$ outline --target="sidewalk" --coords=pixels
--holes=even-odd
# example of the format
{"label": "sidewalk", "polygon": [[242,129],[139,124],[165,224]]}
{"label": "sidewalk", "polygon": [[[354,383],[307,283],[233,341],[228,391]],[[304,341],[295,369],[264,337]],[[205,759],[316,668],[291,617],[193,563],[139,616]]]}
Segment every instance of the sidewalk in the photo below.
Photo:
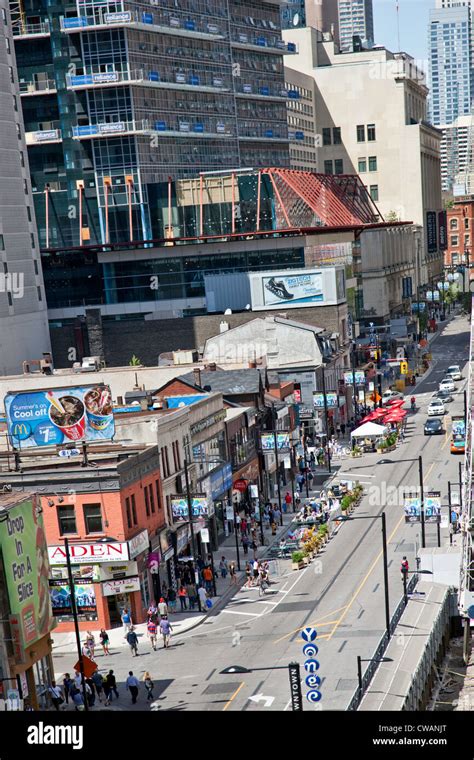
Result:
{"label": "sidewalk", "polygon": [[[228,563],[233,559],[237,565],[237,553],[235,543],[235,535],[233,532],[219,547],[218,551],[214,551],[214,562],[216,574],[216,584],[217,596],[212,598],[212,607],[205,612],[191,611],[170,613],[170,621],[173,627],[173,637],[196,627],[205,621],[208,616],[214,614],[225,605],[235,592],[239,590],[245,581],[245,562],[253,560],[253,551],[249,550],[248,554],[244,555],[243,548],[239,540],[239,550],[241,571],[237,573],[238,583],[231,585],[229,575],[223,580],[219,574],[218,568],[221,557],[225,556]],[[278,526],[276,535],[272,536],[270,529],[264,529],[264,537],[269,545],[259,546],[257,552],[257,559],[264,557],[270,547],[279,541],[281,537],[285,535],[293,519],[293,513],[283,514],[283,526]],[[53,640],[53,652],[62,653],[76,651],[75,633],[57,633],[53,631],[51,636]],[[122,626],[108,630],[111,651],[115,649],[128,647]],[[146,636],[146,623],[135,624],[135,630],[139,639]],[[91,630],[96,640],[96,650],[100,651],[99,629],[94,628],[91,622]],[[85,632],[81,632],[81,640],[85,639]],[[310,491],[310,495],[315,494],[316,490]]]}

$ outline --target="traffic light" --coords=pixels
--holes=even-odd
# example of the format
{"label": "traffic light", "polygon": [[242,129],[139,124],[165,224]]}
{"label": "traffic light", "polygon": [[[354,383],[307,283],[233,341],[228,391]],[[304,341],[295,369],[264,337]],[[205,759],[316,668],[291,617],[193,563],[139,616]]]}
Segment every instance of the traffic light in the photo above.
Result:
{"label": "traffic light", "polygon": [[405,361],[401,361],[400,364],[400,372],[402,375],[406,375],[408,372],[408,363]]}

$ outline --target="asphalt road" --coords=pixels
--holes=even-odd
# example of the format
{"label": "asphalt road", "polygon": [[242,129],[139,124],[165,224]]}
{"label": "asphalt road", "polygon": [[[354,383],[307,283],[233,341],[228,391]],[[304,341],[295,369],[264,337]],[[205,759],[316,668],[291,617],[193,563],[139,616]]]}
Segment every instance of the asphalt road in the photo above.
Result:
{"label": "asphalt road", "polygon": [[[418,456],[422,454],[425,488],[441,491],[443,504],[447,504],[448,481],[457,482],[459,457],[449,452],[449,416],[463,412],[463,391],[467,380],[457,382],[457,392],[445,418],[446,436],[424,436],[423,429],[428,403],[449,364],[459,363],[467,378],[469,336],[467,318],[455,317],[431,346],[435,367],[413,391],[418,400],[419,412],[409,415],[405,442],[395,451],[386,455],[394,464],[377,465],[384,455],[368,454],[356,460],[348,459],[341,463],[340,474],[344,480],[357,479],[365,486],[365,497],[354,515],[374,518],[345,523],[323,552],[304,571],[291,571],[290,562],[280,562],[280,574],[265,597],[259,597],[257,589],[239,590],[227,606],[195,629],[176,638],[169,649],[149,652],[144,642],[141,657],[132,660],[125,649],[109,660],[120,680],[131,667],[139,678],[145,669],[150,671],[155,683],[153,710],[199,710],[204,711],[291,710],[288,671],[269,669],[285,666],[292,661],[303,663],[301,628],[310,625],[317,627],[322,699],[316,706],[305,701],[304,710],[345,710],[357,684],[356,657],[370,658],[385,628],[382,555],[381,520],[375,519],[384,510],[387,518],[390,606],[393,613],[402,595],[400,565],[403,555],[407,555],[411,569],[416,569],[415,554],[420,541],[420,525],[404,523],[403,495],[395,489],[418,487]],[[222,668],[238,664],[254,670],[247,674],[220,675]],[[437,546],[437,525],[426,524],[426,546]],[[135,709],[149,709],[142,693]],[[130,709],[129,699],[120,698],[120,709]],[[442,546],[448,542],[448,530],[441,528]],[[99,667],[107,663],[98,658]],[[308,690],[303,681],[303,695]]]}

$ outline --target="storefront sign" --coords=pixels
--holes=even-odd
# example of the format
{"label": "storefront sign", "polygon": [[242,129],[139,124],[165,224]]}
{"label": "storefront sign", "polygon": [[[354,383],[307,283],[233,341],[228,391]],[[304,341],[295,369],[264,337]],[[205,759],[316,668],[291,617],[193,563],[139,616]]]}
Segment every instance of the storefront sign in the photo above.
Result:
{"label": "storefront sign", "polygon": [[170,531],[166,529],[160,532],[159,536],[159,540],[161,549],[161,553],[164,555],[172,546],[172,540]]}
{"label": "storefront sign", "polygon": [[447,211],[446,210],[438,212],[438,232],[439,237],[438,239],[440,252],[446,250],[448,246],[447,241]]}
{"label": "storefront sign", "polygon": [[197,434],[207,429],[217,423],[226,419],[227,413],[225,409],[224,409],[204,419],[197,422],[190,426],[190,431],[191,435]]}
{"label": "storefront sign", "polygon": [[[189,520],[188,505],[187,497],[176,496],[171,496],[171,509],[174,522],[181,522]],[[194,495],[192,498],[192,513],[193,517],[205,516],[209,517],[209,510],[208,499],[205,493],[200,495]]]}
{"label": "storefront sign", "polygon": [[[51,602],[54,616],[72,615],[71,597],[71,593],[69,585],[61,580],[49,580]],[[78,614],[88,614],[96,612],[96,597],[93,583],[90,581],[83,581],[80,583],[74,583],[76,606]]]}
{"label": "storefront sign", "polygon": [[227,505],[225,509],[226,509],[226,519],[232,521],[234,520],[234,509],[233,505]]}
{"label": "storefront sign", "polygon": [[159,574],[159,569],[161,558],[160,552],[154,551],[149,554],[147,558],[147,568],[151,574]]}
{"label": "storefront sign", "polygon": [[148,549],[149,545],[149,541],[148,530],[146,529],[128,541],[130,560],[136,557]]}
{"label": "storefront sign", "polygon": [[428,253],[432,253],[436,252],[437,248],[437,216],[436,212],[432,211],[426,211],[426,223],[427,243],[427,247]]}
{"label": "storefront sign", "polygon": [[251,484],[249,488],[251,498],[258,498],[259,495],[258,490],[258,486],[254,484]]}
{"label": "storefront sign", "polygon": [[108,440],[114,437],[115,431],[111,391],[108,385],[94,385],[32,392],[8,393],[4,401],[9,435],[12,442],[21,449],[57,445],[71,441],[87,441]]}
{"label": "storefront sign", "polygon": [[200,532],[201,539],[202,543],[206,543],[205,544],[209,543],[209,529],[205,528],[202,528]]}
{"label": "storefront sign", "polygon": [[178,529],[176,536],[177,545],[176,552],[179,555],[187,546],[191,540],[191,529],[189,524]]}
{"label": "storefront sign", "polygon": [[117,580],[110,580],[102,583],[102,594],[107,597],[117,594],[129,593],[137,591],[140,591],[140,580],[138,576],[133,578],[129,578]]}
{"label": "storefront sign", "polygon": [[[100,567],[99,565],[72,565],[72,571],[73,579],[78,581],[87,580],[91,580],[97,582],[101,580]],[[67,580],[68,576],[68,571],[66,565],[62,566],[50,567],[50,579],[56,580],[60,579]]]}
{"label": "storefront sign", "polygon": [[19,637],[23,650],[44,636],[54,627],[48,588],[49,567],[46,540],[41,513],[37,514],[36,499],[27,499],[7,510],[7,519],[0,524],[0,547],[2,554],[11,615],[18,619]]}
{"label": "storefront sign", "polygon": [[99,566],[99,576],[101,581],[111,580],[112,579],[116,580],[128,577],[133,577],[138,575],[138,566],[137,562],[133,561],[132,562],[122,563],[112,563]]}
{"label": "storefront sign", "polygon": [[[338,406],[338,398],[337,393],[333,392],[327,392],[326,395],[326,406],[329,408],[334,408]],[[324,408],[324,393],[313,393],[313,403],[315,408],[320,409]]]}
{"label": "storefront sign", "polygon": [[[128,547],[127,543],[113,542],[109,543],[70,544],[69,549],[71,561],[75,563],[92,562],[98,563],[109,562],[115,562],[129,559]],[[48,546],[49,561],[53,565],[66,564],[66,554],[64,546]]]}
{"label": "storefront sign", "polygon": [[232,487],[232,467],[230,463],[226,463],[224,466],[209,474],[209,475],[203,483],[204,488],[210,496],[212,500],[216,500]]}
{"label": "storefront sign", "polygon": [[248,481],[244,479],[239,479],[235,481],[233,485],[233,489],[243,493],[247,490],[248,485]]}
{"label": "storefront sign", "polygon": [[108,13],[104,14],[104,20],[106,24],[113,23],[125,23],[131,21],[131,11],[123,11],[121,12],[116,12]]}

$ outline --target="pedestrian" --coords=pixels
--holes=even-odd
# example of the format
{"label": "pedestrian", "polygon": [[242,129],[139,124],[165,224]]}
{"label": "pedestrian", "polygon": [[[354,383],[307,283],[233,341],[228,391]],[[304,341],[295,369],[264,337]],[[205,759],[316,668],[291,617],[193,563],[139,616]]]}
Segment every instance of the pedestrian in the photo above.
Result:
{"label": "pedestrian", "polygon": [[126,637],[132,653],[132,656],[138,656],[138,638],[133,626],[132,626]]}
{"label": "pedestrian", "polygon": [[167,602],[168,596],[168,587],[165,580],[164,582],[163,580],[162,587],[162,598],[160,598],[160,602],[162,601]]}
{"label": "pedestrian", "polygon": [[162,634],[164,643],[164,648],[168,648],[169,646],[170,639],[172,628],[167,617],[163,617],[160,622],[160,633]]}
{"label": "pedestrian", "polygon": [[178,591],[178,595],[180,603],[181,611],[186,611],[187,607],[186,598],[187,600],[187,595],[185,586],[181,585]]}
{"label": "pedestrian", "polygon": [[91,679],[94,685],[97,695],[99,702],[103,702],[101,696],[104,689],[104,680],[102,676],[97,669],[92,675]]}
{"label": "pedestrian", "polygon": [[87,646],[88,646],[91,653],[91,659],[94,659],[95,647],[95,638],[91,631],[87,631],[86,634],[86,640]]}
{"label": "pedestrian", "polygon": [[150,639],[150,643],[154,651],[156,651],[157,635],[157,625],[154,620],[150,619],[147,624],[147,633]]}
{"label": "pedestrian", "polygon": [[404,575],[408,574],[409,570],[409,564],[406,556],[403,556],[402,562],[401,565],[400,570],[402,574],[402,580]]}
{"label": "pedestrian", "polygon": [[82,655],[87,657],[92,660],[93,659],[91,650],[90,649],[87,643],[87,641],[84,641],[82,649]]}
{"label": "pedestrian", "polygon": [[247,562],[246,565],[245,570],[246,578],[246,582],[245,587],[250,587],[251,586],[251,582],[252,570],[249,562]]}
{"label": "pedestrian", "polygon": [[75,671],[74,682],[74,684],[77,689],[81,689],[82,687],[82,677],[79,671]]}
{"label": "pedestrian", "polygon": [[70,693],[74,703],[76,711],[82,711],[85,709],[83,696],[80,690],[74,685]]}
{"label": "pedestrian", "polygon": [[168,591],[168,600],[169,614],[176,611],[176,607],[177,603],[176,598],[176,592],[174,588],[170,587]]}
{"label": "pedestrian", "polygon": [[204,582],[208,593],[211,593],[212,589],[213,574],[212,570],[210,566],[207,566],[203,569],[202,573]]}
{"label": "pedestrian", "polygon": [[109,649],[109,637],[105,629],[102,628],[100,632],[99,636],[103,650],[105,656],[110,654]]}
{"label": "pedestrian", "polygon": [[284,498],[284,503],[283,508],[285,513],[289,510],[292,504],[292,498],[291,494],[287,491]]}
{"label": "pedestrian", "polygon": [[277,530],[277,526],[274,520],[273,520],[271,524],[272,534],[274,537],[276,534]]}
{"label": "pedestrian", "polygon": [[244,518],[246,517],[242,518],[240,526],[241,534],[242,536],[247,533],[247,526],[248,526],[246,518]]}
{"label": "pedestrian", "polygon": [[241,543],[242,543],[244,555],[247,555],[250,542],[250,540],[246,534],[246,533],[242,535]]}
{"label": "pedestrian", "polygon": [[253,568],[253,578],[254,580],[253,585],[255,585],[257,581],[259,574],[259,564],[257,560],[255,559],[253,563],[252,570]]}
{"label": "pedestrian", "polygon": [[340,426],[342,437],[345,437],[346,427],[346,425],[343,421]]}
{"label": "pedestrian", "polygon": [[236,570],[235,562],[232,560],[229,565],[230,585],[236,585],[238,584],[238,580]]}
{"label": "pedestrian", "polygon": [[159,612],[159,616],[168,615],[168,607],[164,597],[161,597],[159,601],[158,608]]}
{"label": "pedestrian", "polygon": [[153,691],[154,685],[149,672],[145,671],[143,678],[144,685],[147,692],[147,701],[150,701],[154,699],[153,695]]}
{"label": "pedestrian", "polygon": [[69,696],[71,687],[74,685],[74,681],[71,678],[69,673],[64,674],[63,682],[63,686],[66,704],[69,704]]}
{"label": "pedestrian", "polygon": [[121,616],[121,620],[124,628],[124,638],[126,638],[132,624],[132,621],[130,613],[129,613],[127,608],[125,608],[122,612]]}
{"label": "pedestrian", "polygon": [[278,524],[281,524],[281,518],[282,514],[280,508],[277,506],[274,511],[274,520],[278,526]]}
{"label": "pedestrian", "polygon": [[157,608],[156,603],[150,603],[150,605],[147,611],[147,615],[148,619],[152,619],[155,618],[155,623],[158,612]]}
{"label": "pedestrian", "polygon": [[219,564],[219,568],[221,575],[222,579],[225,579],[227,575],[228,571],[228,566],[227,561],[224,556],[222,556]]}
{"label": "pedestrian", "polygon": [[129,675],[126,681],[126,687],[130,692],[132,699],[132,704],[136,704],[138,695],[139,688],[139,684],[138,679],[134,676],[133,671],[129,671]]}
{"label": "pedestrian", "polygon": [[104,706],[109,706],[112,699],[111,694],[111,687],[107,680],[103,678],[103,687],[105,698]]}
{"label": "pedestrian", "polygon": [[201,611],[206,611],[206,603],[208,596],[206,590],[203,586],[200,586],[198,590],[198,595],[201,606]]}
{"label": "pedestrian", "polygon": [[336,435],[338,440],[341,434],[341,425],[338,423],[337,422],[336,429]]}
{"label": "pedestrian", "polygon": [[258,545],[256,541],[257,540],[253,540],[251,544],[251,547],[253,551],[253,553],[254,561],[257,557],[257,553]]}
{"label": "pedestrian", "polygon": [[106,678],[106,682],[109,687],[110,691],[110,695],[111,695],[112,690],[115,695],[117,699],[119,697],[119,695],[116,684],[116,679],[113,670],[109,670],[109,672]]}
{"label": "pedestrian", "polygon": [[190,610],[194,610],[197,603],[197,591],[196,586],[194,582],[190,581],[186,586],[186,591],[189,601],[189,606]]}
{"label": "pedestrian", "polygon": [[85,679],[86,689],[86,694],[88,702],[88,707],[93,707],[95,702],[95,689],[93,680],[90,677]]}
{"label": "pedestrian", "polygon": [[59,711],[60,705],[64,703],[64,698],[63,700],[62,692],[60,687],[56,685],[56,681],[52,679],[51,684],[48,688],[48,691],[51,697],[51,700],[56,710]]}

